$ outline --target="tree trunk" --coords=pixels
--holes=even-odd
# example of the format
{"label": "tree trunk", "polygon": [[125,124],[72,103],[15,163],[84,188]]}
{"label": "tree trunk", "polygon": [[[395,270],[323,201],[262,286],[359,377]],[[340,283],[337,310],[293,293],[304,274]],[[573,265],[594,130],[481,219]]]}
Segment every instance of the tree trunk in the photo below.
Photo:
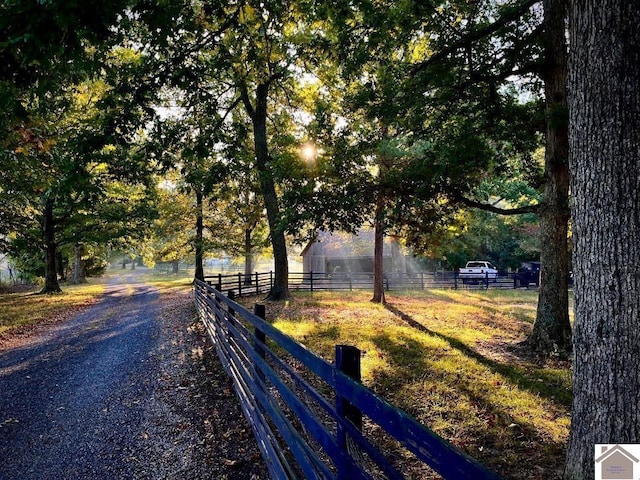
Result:
{"label": "tree trunk", "polygon": [[203,237],[203,196],[202,191],[198,190],[196,192],[196,225],[195,248],[195,278],[204,282],[204,275],[203,258],[204,254]]}
{"label": "tree trunk", "polygon": [[251,235],[254,228],[245,228],[244,250],[245,262],[245,269],[244,267],[245,278],[244,283],[248,285],[252,284],[252,279],[251,275],[253,267],[253,248]]}
{"label": "tree trunk", "polygon": [[136,266],[136,258],[134,258],[136,257],[132,258],[131,266],[131,270],[135,270]]}
{"label": "tree trunk", "polygon": [[179,260],[173,260],[172,263],[172,273],[174,274],[178,274],[179,272]]}
{"label": "tree trunk", "polygon": [[52,199],[47,199],[45,203],[43,221],[43,238],[46,252],[45,261],[45,283],[43,288],[39,293],[60,293],[61,289],[58,282],[56,260],[57,245],[55,239],[54,203]]}
{"label": "tree trunk", "polygon": [[268,85],[260,84],[256,90],[256,107],[250,114],[253,124],[256,164],[259,175],[261,191],[264,199],[274,256],[274,284],[268,298],[272,300],[282,300],[290,297],[288,285],[288,264],[286,243],[281,218],[281,213],[272,173],[269,163],[270,159],[268,149],[266,123],[267,117]]}
{"label": "tree trunk", "polygon": [[640,443],[640,288],[638,271],[640,264],[640,92],[640,30],[637,23],[640,16],[640,3],[620,0],[583,0],[571,2],[570,19],[571,68],[569,88],[573,220],[575,313],[573,389],[574,393],[571,432],[568,447],[565,480],[594,479],[594,443]]}
{"label": "tree trunk", "polygon": [[84,253],[84,246],[80,243],[76,243],[74,246],[74,258],[72,280],[72,284],[81,284],[86,283],[85,263],[82,257]]}
{"label": "tree trunk", "polygon": [[383,256],[384,250],[384,217],[385,201],[383,192],[379,190],[376,205],[374,226],[374,264],[373,295],[371,302],[384,304],[386,301],[384,287],[384,260]]}
{"label": "tree trunk", "polygon": [[532,335],[529,340],[533,348],[543,355],[556,354],[562,357],[568,357],[571,351],[571,328],[568,309],[568,277],[569,267],[567,234],[570,215],[569,204],[568,125],[566,95],[567,69],[567,48],[565,36],[566,0],[544,0],[545,52],[545,67],[542,75],[545,85],[546,121],[545,180],[542,207],[539,214],[541,238],[541,280],[537,313]]}

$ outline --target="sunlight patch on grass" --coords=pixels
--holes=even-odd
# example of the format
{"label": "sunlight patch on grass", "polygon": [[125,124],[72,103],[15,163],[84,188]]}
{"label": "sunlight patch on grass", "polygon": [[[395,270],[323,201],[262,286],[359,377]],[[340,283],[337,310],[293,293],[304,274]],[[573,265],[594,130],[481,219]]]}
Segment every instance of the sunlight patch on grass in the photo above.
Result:
{"label": "sunlight patch on grass", "polygon": [[493,346],[515,345],[529,335],[536,313],[537,291],[449,291],[436,290],[387,295],[388,307],[369,303],[369,292],[297,294],[288,304],[268,303],[268,316],[277,328],[296,339],[328,361],[333,361],[336,344],[354,345],[361,350],[363,382],[382,397],[411,414],[434,431],[478,458],[492,463],[498,457],[510,464],[501,468],[503,475],[521,468],[522,464],[540,465],[550,472],[562,464],[569,427],[569,412],[571,401],[571,372],[567,364],[553,363],[546,366],[531,362],[527,358],[515,360],[501,356],[503,352]]}
{"label": "sunlight patch on grass", "polygon": [[0,336],[20,327],[27,327],[45,321],[55,319],[60,316],[80,309],[96,302],[105,289],[101,283],[90,283],[88,284],[64,286],[62,294],[40,295],[33,293],[13,293],[0,295]]}

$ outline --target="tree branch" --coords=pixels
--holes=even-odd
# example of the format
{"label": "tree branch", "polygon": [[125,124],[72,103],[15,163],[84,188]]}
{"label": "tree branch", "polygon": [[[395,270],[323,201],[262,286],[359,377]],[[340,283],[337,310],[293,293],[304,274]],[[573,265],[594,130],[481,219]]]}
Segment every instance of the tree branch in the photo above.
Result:
{"label": "tree branch", "polygon": [[500,208],[493,205],[480,202],[467,198],[459,192],[453,192],[453,200],[466,206],[502,215],[510,216],[511,215],[517,215],[531,213],[538,214],[541,208],[541,204],[531,205],[521,207],[506,209]]}
{"label": "tree branch", "polygon": [[437,52],[428,59],[416,65],[410,70],[410,74],[414,75],[424,70],[433,64],[441,60],[450,54],[461,48],[465,47],[469,44],[493,34],[498,31],[510,22],[514,21],[521,17],[528,9],[541,0],[525,0],[520,5],[516,6],[510,11],[491,24],[478,30],[471,32],[467,35],[460,38],[457,42],[449,44],[447,47]]}

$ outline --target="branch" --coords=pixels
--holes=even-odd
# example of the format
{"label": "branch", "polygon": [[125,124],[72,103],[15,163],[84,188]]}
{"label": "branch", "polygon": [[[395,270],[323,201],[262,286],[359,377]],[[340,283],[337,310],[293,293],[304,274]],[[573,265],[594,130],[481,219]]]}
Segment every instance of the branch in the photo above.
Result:
{"label": "branch", "polygon": [[255,110],[251,102],[248,91],[248,88],[243,78],[238,86],[240,92],[240,96],[239,98],[243,103],[248,114],[252,121],[255,115]]}
{"label": "branch", "polygon": [[415,75],[459,49],[464,47],[471,43],[486,37],[498,31],[510,22],[517,20],[531,7],[541,0],[524,0],[523,3],[516,7],[508,13],[498,19],[493,23],[476,31],[472,32],[465,36],[460,38],[457,42],[450,44],[445,48],[436,53],[426,60],[413,67],[410,71],[410,75]]}
{"label": "branch", "polygon": [[467,198],[459,192],[454,192],[453,195],[454,201],[461,203],[469,207],[476,208],[482,210],[487,211],[501,215],[517,215],[531,213],[538,214],[542,204],[530,205],[522,207],[507,209],[500,208],[493,205],[480,202]]}

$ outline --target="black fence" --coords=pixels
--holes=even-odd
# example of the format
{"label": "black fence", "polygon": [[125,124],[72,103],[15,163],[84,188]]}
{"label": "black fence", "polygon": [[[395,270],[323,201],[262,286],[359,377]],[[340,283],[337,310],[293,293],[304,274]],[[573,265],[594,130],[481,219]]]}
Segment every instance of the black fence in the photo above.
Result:
{"label": "black fence", "polygon": [[[394,273],[386,274],[383,279],[384,287],[387,291],[394,290],[455,289],[463,288],[508,289],[537,286],[537,282],[532,282],[528,279],[522,279],[517,272],[499,275],[493,280],[486,275],[482,278],[474,279],[461,279],[458,272],[448,271],[439,272]],[[333,274],[310,272],[305,273],[289,273],[289,288],[293,291],[349,291],[373,288],[373,273],[358,273],[354,272]],[[242,273],[232,274],[218,274],[204,277],[205,282],[220,291],[226,292],[232,290],[239,296],[268,293],[273,286],[274,276],[273,272],[257,272],[247,275]]]}
{"label": "black fence", "polygon": [[[275,328],[265,320],[264,305],[256,305],[253,313],[204,282],[195,280],[195,300],[199,315],[207,329],[221,361],[232,380],[244,414],[253,430],[272,479],[404,479],[406,464],[409,457],[415,470],[436,472],[446,479],[465,480],[499,480],[498,476],[435,434],[404,412],[394,407],[360,383],[359,373],[360,351],[351,346],[336,346],[335,364],[329,363]],[[386,438],[408,453],[400,457],[381,446]]]}

